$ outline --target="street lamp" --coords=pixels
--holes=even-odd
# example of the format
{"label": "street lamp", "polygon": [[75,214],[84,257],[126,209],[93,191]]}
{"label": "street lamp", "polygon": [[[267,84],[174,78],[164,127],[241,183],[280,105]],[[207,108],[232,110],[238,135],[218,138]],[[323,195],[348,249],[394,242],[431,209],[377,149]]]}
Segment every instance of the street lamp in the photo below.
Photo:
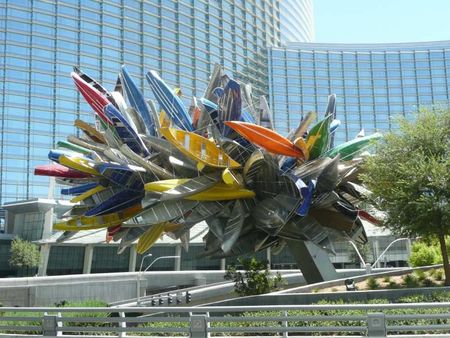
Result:
{"label": "street lamp", "polygon": [[398,238],[390,243],[386,248],[379,256],[372,265],[374,268],[376,265],[388,250],[391,246],[397,242],[405,240],[410,240],[410,238]]}
{"label": "street lamp", "polygon": [[180,258],[180,256],[161,256],[156,258],[146,267],[144,271],[142,271],[143,261],[144,263],[145,258],[150,257],[153,255],[151,254],[147,254],[142,258],[139,270],[137,277],[137,306],[141,305],[140,304],[140,282],[141,272],[145,272],[155,263],[159,260],[163,259]]}

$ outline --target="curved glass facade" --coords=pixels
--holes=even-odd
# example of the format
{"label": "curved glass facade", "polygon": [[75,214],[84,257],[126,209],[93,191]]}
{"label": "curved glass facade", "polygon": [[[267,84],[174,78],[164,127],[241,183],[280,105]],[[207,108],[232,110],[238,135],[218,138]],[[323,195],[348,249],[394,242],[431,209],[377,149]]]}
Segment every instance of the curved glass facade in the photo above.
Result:
{"label": "curved glass facade", "polygon": [[449,103],[450,79],[450,40],[437,42],[372,45],[311,44],[305,43],[291,44],[286,48],[271,47],[269,51],[270,104],[274,112],[276,129],[283,134],[296,127],[303,113],[314,111],[321,117],[326,108],[328,95],[334,92],[337,96],[337,118],[343,122],[336,132],[335,140],[339,143],[354,138],[363,127],[367,133],[389,130],[393,127],[393,117],[399,114],[409,115],[420,106]]}
{"label": "curved glass facade", "polygon": [[33,167],[47,162],[47,154],[57,141],[77,132],[72,123],[77,116],[88,121],[92,120],[91,110],[77,92],[69,74],[75,64],[88,74],[97,79],[108,88],[113,88],[121,65],[125,64],[135,80],[142,88],[147,99],[152,97],[144,78],[145,72],[151,69],[158,71],[167,83],[173,86],[180,86],[187,101],[191,95],[201,95],[206,87],[208,79],[215,62],[222,64],[235,78],[251,82],[256,94],[268,93],[267,70],[267,45],[279,45],[280,36],[278,0],[185,0],[181,1],[163,0],[144,1],[140,0],[97,1],[77,0],[47,1],[39,0],[0,0],[0,39],[4,42],[0,46],[0,111],[1,117],[0,134],[0,205],[13,200],[48,196],[48,178],[33,175]]}
{"label": "curved glass facade", "polygon": [[313,4],[313,0],[283,0],[279,2],[280,8],[280,23],[281,41],[282,43],[293,42],[313,42],[315,38]]}

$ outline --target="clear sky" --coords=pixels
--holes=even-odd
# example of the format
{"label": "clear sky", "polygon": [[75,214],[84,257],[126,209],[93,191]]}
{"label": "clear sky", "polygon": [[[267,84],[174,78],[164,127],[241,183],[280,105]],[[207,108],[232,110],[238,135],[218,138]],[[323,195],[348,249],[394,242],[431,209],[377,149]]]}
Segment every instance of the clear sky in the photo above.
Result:
{"label": "clear sky", "polygon": [[316,42],[369,43],[430,41],[439,40],[450,40],[450,0],[314,0]]}

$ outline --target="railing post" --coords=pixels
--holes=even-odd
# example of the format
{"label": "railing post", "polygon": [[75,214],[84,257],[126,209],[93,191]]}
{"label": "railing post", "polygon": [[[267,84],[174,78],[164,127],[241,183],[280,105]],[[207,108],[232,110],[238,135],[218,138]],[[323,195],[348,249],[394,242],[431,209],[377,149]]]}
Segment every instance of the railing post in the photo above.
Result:
{"label": "railing post", "polygon": [[58,323],[57,316],[55,315],[49,315],[45,313],[43,317],[42,326],[42,330],[44,338],[45,337],[51,336],[53,337],[57,336],[57,331]]}
{"label": "railing post", "polygon": [[57,331],[57,335],[56,333],[57,336],[62,336],[63,334],[62,330],[63,324],[61,320],[59,319],[62,317],[61,312],[58,312],[56,316],[57,324],[56,322],[56,327],[60,329],[61,330]]}
{"label": "railing post", "polygon": [[284,329],[283,332],[283,338],[287,338],[288,336],[288,330],[287,332],[288,324],[288,311],[284,311],[284,315],[285,319],[282,323]]}
{"label": "railing post", "polygon": [[[127,336],[127,333],[123,331],[122,331],[118,333],[118,338],[123,338]],[[124,329],[128,326],[127,325],[126,321],[121,321],[119,327],[123,329]],[[126,317],[124,312],[120,312],[118,313],[120,318],[126,318]]]}
{"label": "railing post", "polygon": [[190,320],[190,337],[193,338],[207,338],[207,319],[206,315],[191,315]]}
{"label": "railing post", "polygon": [[387,329],[386,325],[385,314],[383,313],[368,313],[367,316],[367,320],[368,336],[371,337],[387,337]]}

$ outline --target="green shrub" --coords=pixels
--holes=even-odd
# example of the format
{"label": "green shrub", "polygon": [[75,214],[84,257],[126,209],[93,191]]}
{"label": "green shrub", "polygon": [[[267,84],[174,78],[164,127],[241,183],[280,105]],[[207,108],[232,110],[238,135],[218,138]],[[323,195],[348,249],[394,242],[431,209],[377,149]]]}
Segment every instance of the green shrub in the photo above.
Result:
{"label": "green shrub", "polygon": [[423,282],[427,276],[426,277],[426,273],[422,270],[416,270],[413,272],[415,276],[419,282]]}
{"label": "green shrub", "polygon": [[443,269],[438,269],[434,270],[432,276],[436,279],[434,280],[441,281],[443,280],[444,273]]}
{"label": "green shrub", "polygon": [[278,272],[273,277],[267,267],[267,262],[259,261],[254,257],[250,258],[251,259],[238,258],[238,261],[243,265],[244,273],[237,271],[234,265],[229,266],[224,277],[227,280],[231,280],[235,283],[234,288],[235,293],[240,296],[246,296],[257,295],[271,292],[272,291],[280,290],[286,282]]}
{"label": "green shrub", "polygon": [[386,276],[383,278],[383,282],[388,283],[392,282],[391,281],[391,277],[390,276]]}
{"label": "green shrub", "polygon": [[415,288],[419,286],[419,283],[416,277],[412,274],[409,274],[403,277],[403,281],[406,287],[409,288]]}
{"label": "green shrub", "polygon": [[396,289],[400,287],[395,281],[390,281],[388,285],[390,289]]}
{"label": "green shrub", "polygon": [[378,289],[379,285],[378,280],[373,277],[369,277],[367,280],[367,285],[370,290],[373,290]]}
{"label": "green shrub", "polygon": [[439,247],[433,243],[427,243],[423,241],[417,241],[412,244],[411,250],[411,254],[409,260],[410,265],[413,267],[428,266],[428,265],[439,264],[442,260]]}
{"label": "green shrub", "polygon": [[433,287],[437,285],[433,282],[433,280],[427,277],[423,279],[422,282],[423,287]]}

